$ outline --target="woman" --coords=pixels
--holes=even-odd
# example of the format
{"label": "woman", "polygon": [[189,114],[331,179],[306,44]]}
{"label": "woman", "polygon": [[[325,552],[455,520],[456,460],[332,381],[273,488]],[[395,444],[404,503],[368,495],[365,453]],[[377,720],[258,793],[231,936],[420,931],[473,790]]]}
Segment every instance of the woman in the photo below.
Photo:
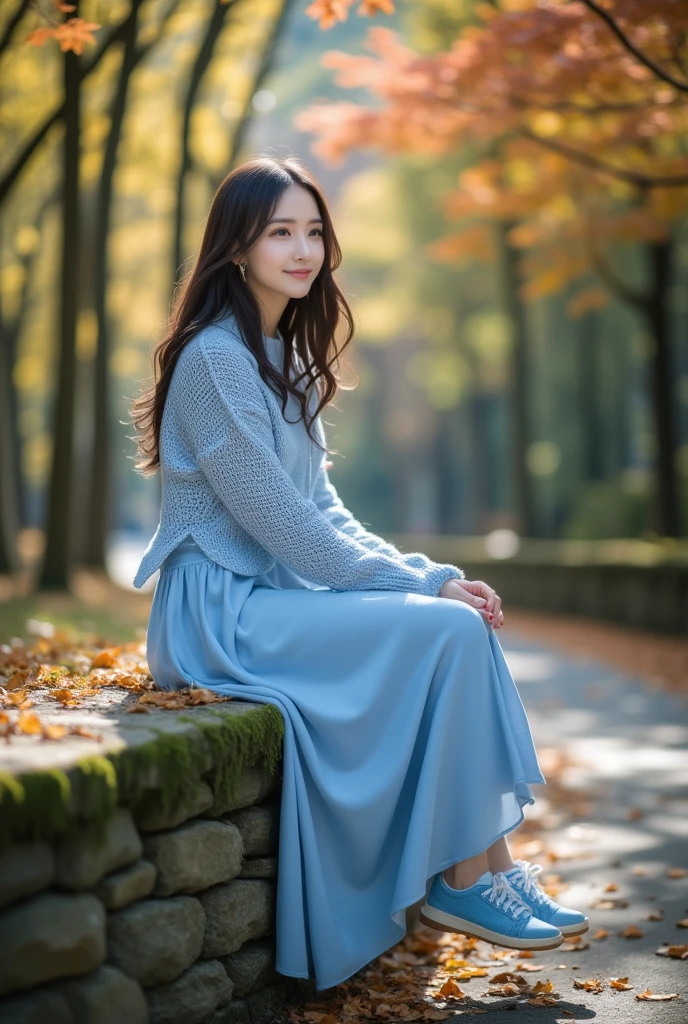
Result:
{"label": "woman", "polygon": [[[163,689],[197,684],[234,697],[277,704],[285,723],[277,902],[277,970],[284,975],[314,978],[319,989],[335,986],[399,940],[405,932],[405,909],[427,895],[421,917],[427,924],[519,949],[547,949],[588,928],[585,916],[555,904],[534,881],[539,866],[512,860],[505,836],[523,821],[523,805],[534,802],[530,784],[543,782],[524,709],[494,631],[504,623],[499,596],[483,582],[468,582],[461,568],[400,550],[365,529],[342,504],[328,476],[322,412],[340,384],[331,367],[353,336],[352,314],[332,275],[342,257],[319,183],[297,159],[258,158],[242,164],[226,177],[214,197],[197,260],[155,355],[157,384],[133,405],[142,472],[162,471],[161,519],[134,579],[137,589],[159,568],[146,639],[152,678]],[[343,326],[347,336],[338,348],[334,336]]]}

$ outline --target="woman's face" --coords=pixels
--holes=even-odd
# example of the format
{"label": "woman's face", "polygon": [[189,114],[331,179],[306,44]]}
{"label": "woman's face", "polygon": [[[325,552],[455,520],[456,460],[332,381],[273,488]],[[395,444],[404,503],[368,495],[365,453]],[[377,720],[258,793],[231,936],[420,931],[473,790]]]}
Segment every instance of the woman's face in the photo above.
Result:
{"label": "woman's face", "polygon": [[287,189],[278,205],[272,218],[253,247],[242,260],[247,264],[246,272],[247,282],[254,292],[269,303],[279,295],[284,303],[290,298],[301,298],[307,294],[324,261],[323,223],[316,201],[308,190],[298,185],[292,185]]}

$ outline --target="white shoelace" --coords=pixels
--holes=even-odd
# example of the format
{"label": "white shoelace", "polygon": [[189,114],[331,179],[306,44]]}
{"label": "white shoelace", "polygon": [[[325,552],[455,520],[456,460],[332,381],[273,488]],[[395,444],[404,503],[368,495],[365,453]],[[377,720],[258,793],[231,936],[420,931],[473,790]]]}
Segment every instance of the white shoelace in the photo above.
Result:
{"label": "white shoelace", "polygon": [[525,894],[541,903],[549,903],[549,897],[537,884],[536,877],[543,869],[542,865],[537,864],[533,864],[523,859],[516,859],[515,864],[520,868],[518,876],[521,882]]}
{"label": "white shoelace", "polygon": [[512,886],[503,872],[496,872],[493,878],[490,888],[482,894],[496,906],[509,914],[515,919],[525,912],[529,915],[533,914],[531,908],[525,903],[519,894]]}

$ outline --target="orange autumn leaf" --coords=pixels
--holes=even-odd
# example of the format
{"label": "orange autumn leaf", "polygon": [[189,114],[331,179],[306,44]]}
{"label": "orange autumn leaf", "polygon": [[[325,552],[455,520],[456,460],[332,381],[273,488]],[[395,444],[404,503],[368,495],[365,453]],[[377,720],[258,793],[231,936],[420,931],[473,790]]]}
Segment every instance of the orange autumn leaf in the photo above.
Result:
{"label": "orange autumn leaf", "polygon": [[667,871],[667,877],[672,878],[681,878],[685,877],[688,872],[685,868],[669,868]]}
{"label": "orange autumn leaf", "polygon": [[15,690],[23,686],[25,683],[29,674],[29,669],[26,670],[14,672],[10,678],[3,684],[4,688],[9,691]]}
{"label": "orange autumn leaf", "polygon": [[27,734],[38,734],[42,732],[42,726],[38,715],[33,712],[21,712],[16,723],[16,727],[19,732]]}
{"label": "orange autumn leaf", "polygon": [[464,998],[465,994],[453,978],[448,978],[439,990],[439,994],[444,997]]}
{"label": "orange autumn leaf", "polygon": [[71,690],[64,688],[60,689],[56,689],[50,690],[50,696],[62,704],[67,705],[78,703],[74,699],[74,695]]}
{"label": "orange autumn leaf", "polygon": [[613,977],[609,979],[610,985],[613,989],[620,990],[620,991],[629,990],[633,988],[633,986],[628,984],[628,977],[618,978],[613,978]]}
{"label": "orange autumn leaf", "polygon": [[303,12],[309,17],[318,21],[320,28],[325,30],[333,26],[338,22],[343,22],[347,20],[349,7],[352,1],[346,2],[346,0],[315,0]]}
{"label": "orange autumn leaf", "polygon": [[455,978],[458,980],[468,980],[474,977],[484,977],[488,975],[488,970],[485,968],[467,966],[456,971]]}
{"label": "orange autumn leaf", "polygon": [[100,652],[91,660],[91,668],[110,668],[115,665],[117,656],[121,653],[121,647],[115,647],[117,648],[107,649]]}
{"label": "orange autumn leaf", "polygon": [[373,17],[378,13],[382,13],[390,15],[395,12],[393,0],[361,0],[360,5],[357,9],[357,13],[364,16]]}
{"label": "orange autumn leaf", "polygon": [[667,956],[672,958],[681,959],[688,959],[688,945],[669,944],[667,945],[662,945],[655,951],[657,955]]}
{"label": "orange autumn leaf", "polygon": [[63,738],[67,734],[67,730],[66,726],[59,724],[46,724],[43,728],[43,735],[45,739],[52,740],[58,740]]}
{"label": "orange autumn leaf", "polygon": [[652,1001],[662,1001],[671,1000],[679,998],[679,994],[675,993],[662,995],[653,993],[651,989],[647,988],[643,993],[636,993],[635,998],[639,1000]]}
{"label": "orange autumn leaf", "polygon": [[639,938],[644,936],[644,932],[639,928],[636,925],[630,924],[623,929],[618,933],[620,937],[629,938]]}
{"label": "orange autumn leaf", "polygon": [[48,26],[42,26],[32,30],[26,37],[24,41],[35,46],[41,46],[49,39],[55,37],[55,28]]}
{"label": "orange autumn leaf", "polygon": [[491,986],[488,991],[488,995],[499,995],[508,996],[520,994],[521,988],[514,983],[507,983],[499,986]]}
{"label": "orange autumn leaf", "polygon": [[81,725],[75,725],[69,729],[70,734],[100,741],[102,738],[102,734],[91,731],[88,727]]}
{"label": "orange autumn leaf", "polygon": [[573,979],[573,984],[574,988],[583,990],[597,994],[601,993],[603,990],[603,983],[600,979],[592,978],[594,979],[581,980]]}
{"label": "orange autumn leaf", "polygon": [[505,971],[493,976],[490,983],[510,983],[523,986],[528,983],[517,973],[509,971]]}
{"label": "orange autumn leaf", "polygon": [[82,18],[77,17],[69,19],[55,29],[54,36],[60,44],[62,52],[73,51],[76,55],[81,55],[85,44],[95,44],[96,42],[93,31],[102,27],[99,23],[89,22]]}

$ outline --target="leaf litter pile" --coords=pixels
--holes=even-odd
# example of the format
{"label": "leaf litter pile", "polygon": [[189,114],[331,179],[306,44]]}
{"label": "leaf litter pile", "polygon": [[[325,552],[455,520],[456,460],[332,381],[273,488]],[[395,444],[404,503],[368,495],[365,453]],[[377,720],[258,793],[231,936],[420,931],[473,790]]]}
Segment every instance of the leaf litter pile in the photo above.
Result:
{"label": "leaf litter pile", "polygon": [[72,735],[98,740],[100,736],[86,725],[70,723],[62,724],[54,720],[61,707],[103,713],[114,710],[129,713],[146,713],[152,710],[178,710],[188,706],[224,702],[231,699],[200,687],[188,688],[176,691],[162,691],[154,685],[146,660],[145,641],[133,641],[110,647],[105,640],[94,639],[91,643],[73,642],[66,631],[54,628],[50,623],[29,620],[26,630],[36,638],[27,644],[20,638],[12,638],[10,644],[0,644],[0,736],[10,743],[12,736],[32,735],[41,741],[56,741]]}
{"label": "leaf litter pile", "polygon": [[[342,983],[285,1012],[284,1024],[366,1024],[370,1022],[446,1021],[457,1016],[484,1014],[491,1008],[516,1008],[516,1001],[538,1007],[557,1006],[577,991],[627,993],[644,1002],[661,1002],[680,998],[678,993],[656,993],[647,987],[640,992],[628,977],[572,978],[563,982],[533,975],[567,969],[568,964],[538,965],[536,952],[496,947],[482,940],[422,927],[410,929],[402,941]],[[34,637],[29,643],[17,638],[0,645],[0,736],[9,744],[15,735],[34,736],[36,742],[55,741],[74,735],[98,740],[102,737],[86,726],[54,722],[56,710],[79,708],[106,713],[111,709],[141,714],[153,709],[171,710],[229,700],[199,686],[170,692],[157,689],[146,662],[145,641],[132,641],[113,647],[101,638],[77,642],[49,623],[29,620],[26,631]],[[593,854],[562,855],[546,844],[543,834],[565,822],[590,816],[594,794],[564,783],[565,770],[577,763],[559,748],[539,748],[538,757],[547,778],[548,798],[539,802],[548,809],[538,818],[527,818],[509,840],[512,857],[537,858],[553,867],[558,861],[585,857]],[[563,942],[557,952],[577,955],[611,934],[600,928]],[[605,895],[590,906],[603,910],[628,907],[628,901],[610,894],[619,888],[613,881],[604,888]],[[688,944],[665,943],[655,950],[656,954],[688,962]],[[560,874],[550,872],[543,877],[542,888],[555,899],[567,886]],[[617,932],[619,937],[631,940],[645,934],[637,925],[629,925]],[[667,877],[680,878],[688,874],[684,868],[669,868]],[[659,908],[646,916],[651,921],[663,921],[663,911]],[[564,1018],[575,1018],[575,1012],[562,1006],[559,1012]],[[485,999],[509,999],[509,1004],[484,1003]],[[687,917],[675,923],[677,928],[688,928]],[[635,875],[646,874],[639,865],[630,872]]]}

